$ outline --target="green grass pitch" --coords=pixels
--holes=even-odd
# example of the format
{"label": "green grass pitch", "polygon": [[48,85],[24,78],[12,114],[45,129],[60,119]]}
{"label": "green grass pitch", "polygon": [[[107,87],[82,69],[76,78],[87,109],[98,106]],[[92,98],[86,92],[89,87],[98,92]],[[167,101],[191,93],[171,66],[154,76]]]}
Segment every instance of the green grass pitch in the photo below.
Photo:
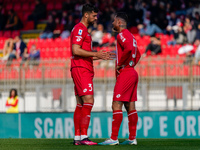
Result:
{"label": "green grass pitch", "polygon": [[[100,145],[94,146],[88,146],[84,145],[76,146],[72,145],[72,139],[0,139],[0,150],[200,150],[200,139],[138,139],[138,145],[126,145],[106,146],[98,146]],[[106,139],[91,139],[95,142],[101,142],[105,140]],[[120,143],[121,142],[125,139],[119,139]]]}

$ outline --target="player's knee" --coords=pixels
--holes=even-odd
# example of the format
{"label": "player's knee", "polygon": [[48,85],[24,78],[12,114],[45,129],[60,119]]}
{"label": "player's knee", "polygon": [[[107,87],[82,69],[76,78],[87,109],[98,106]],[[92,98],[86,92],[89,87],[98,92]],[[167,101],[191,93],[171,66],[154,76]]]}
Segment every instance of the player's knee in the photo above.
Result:
{"label": "player's knee", "polygon": [[90,103],[94,104],[94,99],[93,95],[86,95],[82,97],[84,103]]}
{"label": "player's knee", "polygon": [[118,101],[113,101],[112,106],[112,110],[121,110],[123,105],[123,103]]}

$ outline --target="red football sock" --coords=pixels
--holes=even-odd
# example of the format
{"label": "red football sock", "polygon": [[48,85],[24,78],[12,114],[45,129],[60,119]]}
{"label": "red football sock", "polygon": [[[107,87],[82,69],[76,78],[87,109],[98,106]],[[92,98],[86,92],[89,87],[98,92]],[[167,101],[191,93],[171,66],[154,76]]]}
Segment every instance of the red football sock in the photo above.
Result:
{"label": "red football sock", "polygon": [[74,114],[74,124],[75,132],[75,136],[80,136],[81,126],[80,127],[81,115],[82,105],[81,104],[77,104],[76,107]]}
{"label": "red football sock", "polygon": [[116,140],[118,139],[118,134],[119,130],[123,117],[122,110],[117,110],[113,111],[113,117],[112,126],[112,130],[111,139]]}
{"label": "red football sock", "polygon": [[87,131],[90,121],[90,116],[93,105],[92,103],[84,103],[82,108],[81,123],[81,135],[87,135]]}
{"label": "red football sock", "polygon": [[136,135],[136,130],[138,118],[138,115],[136,110],[131,110],[133,111],[128,112],[129,127],[129,140],[131,140],[135,139]]}

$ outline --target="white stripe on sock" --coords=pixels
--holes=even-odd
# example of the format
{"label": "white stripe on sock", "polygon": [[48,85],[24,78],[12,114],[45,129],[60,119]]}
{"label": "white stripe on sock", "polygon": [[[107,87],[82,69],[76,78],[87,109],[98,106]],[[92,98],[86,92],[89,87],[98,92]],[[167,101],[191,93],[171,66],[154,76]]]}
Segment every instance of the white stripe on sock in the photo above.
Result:
{"label": "white stripe on sock", "polygon": [[117,112],[113,113],[113,115],[118,114],[122,114],[122,112]]}
{"label": "white stripe on sock", "polygon": [[93,104],[92,104],[84,104],[82,105],[93,106]]}
{"label": "white stripe on sock", "polygon": [[127,116],[129,116],[133,114],[137,113],[137,110],[136,112],[132,112],[132,113]]}

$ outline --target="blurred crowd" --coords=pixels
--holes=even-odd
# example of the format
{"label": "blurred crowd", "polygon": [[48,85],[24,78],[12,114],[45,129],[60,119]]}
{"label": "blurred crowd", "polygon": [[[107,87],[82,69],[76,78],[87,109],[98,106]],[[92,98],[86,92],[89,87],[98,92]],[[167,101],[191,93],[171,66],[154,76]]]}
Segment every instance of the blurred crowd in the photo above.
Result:
{"label": "blurred crowd", "polygon": [[[47,24],[45,29],[40,35],[40,39],[53,38],[57,38],[59,37],[63,39],[69,37],[73,26],[79,22],[81,18],[82,5],[86,3],[91,3],[95,5],[99,8],[98,21],[94,26],[89,28],[92,36],[93,42],[93,46],[113,46],[115,43],[115,39],[112,38],[112,23],[114,16],[117,11],[124,11],[128,14],[129,20],[128,27],[130,31],[134,34],[140,34],[140,36],[148,35],[152,37],[151,42],[147,47],[145,54],[146,54],[148,50],[153,50],[153,53],[158,54],[161,52],[160,43],[159,38],[154,38],[154,34],[158,33],[170,35],[173,35],[173,39],[167,42],[168,45],[183,44],[192,44],[199,43],[200,37],[200,1],[196,0],[125,0],[65,0],[62,4],[62,9],[56,10],[47,11],[46,7],[48,2],[45,0],[45,3],[41,0],[35,0],[35,7],[32,13],[26,19],[34,21],[34,28],[36,29],[37,25],[40,20],[47,20]],[[16,13],[12,9],[6,12],[2,4],[0,4],[0,30],[16,30],[23,29],[23,25],[20,20]]]}
{"label": "blurred crowd", "polygon": [[11,65],[13,60],[21,60],[21,65],[25,64],[25,66],[30,65],[37,65],[39,64],[40,56],[40,50],[38,49],[37,48],[35,44],[31,45],[32,46],[28,49],[26,45],[22,39],[21,40],[20,36],[16,36],[14,39],[10,38],[6,40],[4,45],[3,52],[3,58],[1,58],[5,61],[7,61],[7,66],[9,66]]}
{"label": "blurred crowd", "polygon": [[[47,25],[44,31],[40,37],[43,38],[53,38],[61,36],[63,38],[68,37],[73,26],[80,21],[82,5],[89,2],[95,4],[99,9],[98,24],[102,24],[104,32],[111,33],[112,31],[112,22],[114,15],[117,11],[126,11],[129,17],[129,22],[128,26],[130,30],[134,33],[138,33],[141,35],[148,35],[152,36],[156,33],[174,34],[174,40],[168,43],[171,44],[181,44],[185,42],[193,43],[196,39],[200,39],[200,2],[196,0],[194,1],[190,0],[175,0],[177,1],[169,0],[105,0],[65,0],[62,5],[62,10],[52,10],[47,12],[46,7],[46,3],[43,3],[42,0],[35,0],[35,8],[32,13],[28,16],[28,20],[33,20],[36,28],[39,20],[43,19],[43,20],[47,19],[48,21]],[[0,30],[15,30],[23,28],[23,25],[17,15],[13,10],[9,10],[9,12],[5,12],[5,10],[2,4],[0,4]]]}

